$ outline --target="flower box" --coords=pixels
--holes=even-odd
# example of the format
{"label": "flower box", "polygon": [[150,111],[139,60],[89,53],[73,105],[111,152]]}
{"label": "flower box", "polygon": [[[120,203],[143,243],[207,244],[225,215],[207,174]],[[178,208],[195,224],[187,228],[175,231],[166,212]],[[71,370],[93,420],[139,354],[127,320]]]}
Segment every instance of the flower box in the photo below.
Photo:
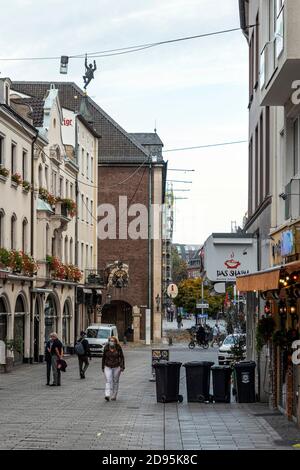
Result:
{"label": "flower box", "polygon": [[22,178],[20,174],[19,173],[15,173],[11,175],[11,178],[12,182],[13,182],[18,186],[22,184]]}

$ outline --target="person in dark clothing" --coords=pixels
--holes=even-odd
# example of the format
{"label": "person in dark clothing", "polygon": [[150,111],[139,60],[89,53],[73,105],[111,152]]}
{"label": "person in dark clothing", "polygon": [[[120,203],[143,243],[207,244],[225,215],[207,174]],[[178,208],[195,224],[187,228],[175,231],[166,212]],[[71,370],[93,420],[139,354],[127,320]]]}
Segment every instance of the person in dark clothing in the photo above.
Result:
{"label": "person in dark clothing", "polygon": [[51,345],[49,353],[50,353],[51,357],[51,361],[53,377],[53,383],[49,386],[60,386],[61,384],[61,373],[60,369],[57,368],[57,362],[58,360],[63,358],[63,347],[62,342],[58,339],[58,335],[54,332],[50,334],[50,339]]}
{"label": "person in dark clothing", "polygon": [[46,364],[47,370],[46,368],[47,381],[46,385],[49,386],[50,384],[51,366],[51,357],[50,350],[52,345],[52,341],[50,339],[46,342],[45,347],[45,356],[44,356]]}
{"label": "person in dark clothing", "polygon": [[87,369],[89,366],[89,360],[91,360],[91,355],[89,343],[87,339],[85,338],[86,334],[85,331],[81,331],[80,336],[78,339],[76,344],[81,344],[83,348],[84,352],[83,354],[78,354],[79,370],[80,377],[81,379],[85,379],[85,373]]}
{"label": "person in dark clothing", "polygon": [[125,370],[125,362],[123,352],[121,347],[116,337],[113,336],[109,338],[109,343],[105,346],[102,359],[102,370],[104,373],[106,378],[105,395],[105,401],[116,400],[117,395],[118,391],[120,374]]}
{"label": "person in dark clothing", "polygon": [[197,330],[196,337],[198,342],[201,344],[205,341],[205,338],[206,336],[204,327],[201,325],[200,325]]}

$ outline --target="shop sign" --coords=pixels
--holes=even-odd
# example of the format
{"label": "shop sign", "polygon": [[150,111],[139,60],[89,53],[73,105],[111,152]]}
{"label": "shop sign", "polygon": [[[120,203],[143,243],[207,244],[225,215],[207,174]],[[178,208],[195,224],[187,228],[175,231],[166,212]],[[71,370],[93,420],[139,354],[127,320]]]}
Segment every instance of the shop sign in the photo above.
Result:
{"label": "shop sign", "polygon": [[228,282],[235,282],[237,276],[250,274],[257,271],[257,266],[256,239],[252,237],[247,238],[243,237],[222,237],[222,234],[212,234],[206,241],[204,245],[205,257],[205,269],[207,278],[211,281],[215,282],[219,281]]}
{"label": "shop sign", "polygon": [[295,241],[294,234],[292,230],[288,230],[281,233],[281,256],[284,256],[282,257],[293,255],[295,252]]}

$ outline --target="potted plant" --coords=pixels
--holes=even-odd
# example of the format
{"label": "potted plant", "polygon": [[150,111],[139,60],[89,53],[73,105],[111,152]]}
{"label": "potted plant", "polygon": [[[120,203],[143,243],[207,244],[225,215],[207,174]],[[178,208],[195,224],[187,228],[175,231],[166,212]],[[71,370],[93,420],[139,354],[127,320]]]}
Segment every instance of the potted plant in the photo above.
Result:
{"label": "potted plant", "polygon": [[273,334],[276,326],[275,322],[272,316],[263,316],[259,321],[256,330],[256,348],[258,353],[262,350],[263,346],[267,344],[269,340],[271,340]]}
{"label": "potted plant", "polygon": [[59,199],[59,203],[60,202],[65,205],[65,206],[70,217],[74,217],[76,215],[77,211],[77,207],[76,202],[71,199],[67,198],[63,198],[65,199]]}
{"label": "potted plant", "polygon": [[20,174],[18,173],[14,173],[13,175],[12,173],[11,180],[18,186],[22,184],[22,178]]}
{"label": "potted plant", "polygon": [[24,274],[30,276],[36,275],[38,270],[38,266],[34,259],[34,258],[27,254],[23,253],[22,254],[23,266],[23,270],[22,268]]}
{"label": "potted plant", "polygon": [[48,192],[48,190],[44,188],[39,188],[39,197],[46,202],[52,206],[54,206],[58,200],[55,196]]}
{"label": "potted plant", "polygon": [[16,250],[12,250],[11,252],[10,265],[12,272],[17,273],[21,273],[23,269],[23,260],[22,253]]}
{"label": "potted plant", "polygon": [[23,182],[22,180],[22,185],[24,190],[28,192],[30,191],[32,187],[30,183],[30,182],[24,180]]}
{"label": "potted plant", "polygon": [[0,248],[0,268],[7,268],[10,266],[11,260],[11,255],[10,251],[4,248]]}
{"label": "potted plant", "polygon": [[9,174],[9,170],[2,166],[0,166],[0,175],[6,178],[7,178],[7,177]]}

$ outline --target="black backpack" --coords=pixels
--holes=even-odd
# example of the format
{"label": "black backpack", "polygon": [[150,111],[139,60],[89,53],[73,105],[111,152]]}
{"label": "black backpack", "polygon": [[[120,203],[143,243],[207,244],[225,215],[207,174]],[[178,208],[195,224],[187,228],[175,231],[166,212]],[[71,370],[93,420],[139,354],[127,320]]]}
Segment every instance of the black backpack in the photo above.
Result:
{"label": "black backpack", "polygon": [[78,356],[82,356],[86,354],[85,351],[85,349],[82,343],[82,340],[80,340],[76,342],[74,348],[75,352]]}

